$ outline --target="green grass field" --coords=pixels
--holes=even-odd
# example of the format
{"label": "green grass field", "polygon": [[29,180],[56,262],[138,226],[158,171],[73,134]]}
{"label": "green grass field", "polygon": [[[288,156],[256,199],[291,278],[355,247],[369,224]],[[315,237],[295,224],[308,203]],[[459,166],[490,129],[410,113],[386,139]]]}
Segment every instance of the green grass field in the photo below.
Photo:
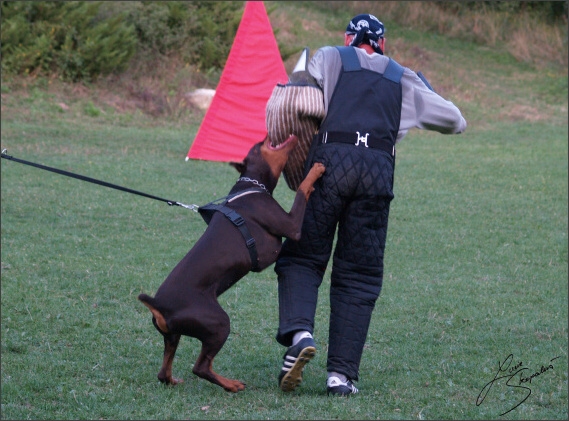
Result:
{"label": "green grass field", "polygon": [[[247,382],[246,391],[232,395],[190,373],[200,348],[198,340],[183,337],[174,364],[174,374],[186,381],[175,387],[165,387],[155,378],[161,364],[162,340],[152,325],[150,313],[136,298],[140,292],[153,293],[206,227],[198,213],[1,159],[1,418],[9,419],[568,419],[568,229],[568,173],[567,72],[538,71],[482,47],[424,36],[402,29],[401,36],[438,56],[450,58],[457,66],[430,68],[432,82],[463,110],[470,127],[460,136],[446,136],[413,130],[399,146],[386,254],[384,288],[376,306],[361,365],[360,394],[343,399],[325,396],[329,276],[322,286],[316,324],[317,357],[306,367],[304,384],[292,394],[283,394],[276,385],[284,350],[274,339],[278,320],[276,276],[271,267],[259,274],[251,273],[219,299],[232,321],[232,333],[215,362],[217,372]],[[187,204],[203,204],[225,195],[238,177],[234,169],[223,162],[183,161],[202,117],[197,114],[181,123],[151,120],[138,113],[120,114],[97,108],[86,99],[69,100],[70,110],[63,113],[43,82],[23,89],[2,83],[1,147],[14,157],[56,167]],[[294,194],[282,179],[274,196],[289,210]]]}

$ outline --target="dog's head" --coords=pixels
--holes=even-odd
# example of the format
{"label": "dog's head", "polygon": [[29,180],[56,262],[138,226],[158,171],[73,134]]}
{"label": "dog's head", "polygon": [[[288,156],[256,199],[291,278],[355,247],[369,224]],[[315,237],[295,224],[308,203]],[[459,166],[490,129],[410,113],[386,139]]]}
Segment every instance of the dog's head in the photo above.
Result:
{"label": "dog's head", "polygon": [[265,185],[268,190],[272,193],[285,166],[291,153],[298,144],[298,137],[295,135],[290,135],[284,142],[274,147],[268,135],[263,141],[253,145],[242,163],[230,162],[230,165],[236,168],[242,177],[247,177],[256,180]]}

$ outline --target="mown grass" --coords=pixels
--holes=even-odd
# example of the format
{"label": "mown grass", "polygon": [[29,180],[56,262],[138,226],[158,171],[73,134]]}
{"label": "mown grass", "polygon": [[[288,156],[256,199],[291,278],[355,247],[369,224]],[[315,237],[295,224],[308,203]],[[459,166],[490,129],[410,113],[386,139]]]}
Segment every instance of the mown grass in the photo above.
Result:
{"label": "mown grass", "polygon": [[[492,379],[498,363],[511,353],[535,370],[558,355],[554,370],[533,381],[531,398],[508,416],[527,419],[565,418],[567,395],[566,349],[567,330],[567,176],[565,128],[525,124],[496,126],[491,135],[474,130],[457,138],[415,133],[399,149],[396,185],[387,252],[385,289],[378,303],[362,364],[361,396],[350,399],[328,399],[324,394],[327,306],[326,285],[323,289],[317,320],[319,354],[307,369],[304,385],[293,395],[283,395],[275,385],[282,350],[273,340],[277,319],[276,281],[272,270],[249,275],[220,299],[232,320],[232,334],[215,364],[218,371],[247,381],[248,390],[235,396],[196,378],[189,372],[200,348],[195,340],[183,339],[174,368],[187,382],[176,388],[163,387],[156,380],[162,345],[146,309],[135,300],[138,292],[152,292],[205,228],[202,219],[194,212],[2,160],[2,409],[4,418],[86,419],[225,418],[494,418],[519,396],[501,387],[480,406],[474,404],[484,384]],[[185,132],[162,128],[146,129],[113,127],[112,132],[89,120],[69,126],[54,123],[52,129],[20,121],[3,122],[3,143],[14,156],[56,166],[189,204],[202,204],[224,194],[235,180],[234,170],[225,164],[182,160],[188,142]],[[275,193],[284,206],[290,206],[292,194],[282,182]],[[534,137],[539,133],[548,141],[539,148]]]}
{"label": "mown grass", "polygon": [[[316,322],[317,355],[307,368],[303,385],[291,395],[280,392],[276,381],[284,349],[274,341],[278,319],[276,277],[272,269],[246,277],[219,299],[232,320],[232,333],[215,362],[216,371],[247,382],[246,391],[233,395],[190,374],[200,349],[198,341],[183,337],[174,365],[174,374],[186,380],[178,387],[165,387],[155,378],[161,363],[162,340],[150,323],[150,313],[135,298],[141,292],[152,293],[206,228],[202,218],[192,211],[47,172],[1,159],[1,376],[1,418],[10,419],[567,419],[567,259],[568,175],[566,74],[539,72],[486,48],[397,28],[402,38],[393,40],[399,60],[423,66],[434,86],[462,108],[470,125],[464,134],[452,137],[413,130],[398,148],[395,188],[387,244],[384,289],[376,307],[361,366],[360,394],[347,399],[326,397],[325,384],[329,275],[322,286]],[[202,117],[192,112],[179,121],[150,118],[139,113],[119,113],[95,101],[95,88],[89,95],[65,96],[45,79],[26,85],[2,83],[2,146],[13,156],[97,178],[171,200],[201,205],[226,194],[236,179],[236,171],[224,162],[183,161]],[[500,417],[527,396],[517,373],[509,384],[499,379],[479,406],[476,399],[510,353],[528,376],[551,364],[553,368],[532,379],[530,396],[520,406]],[[274,195],[287,210],[294,196],[282,179]],[[412,56],[414,45],[434,58],[447,57],[454,66],[432,59],[421,62]],[[59,101],[70,107],[64,112]]]}

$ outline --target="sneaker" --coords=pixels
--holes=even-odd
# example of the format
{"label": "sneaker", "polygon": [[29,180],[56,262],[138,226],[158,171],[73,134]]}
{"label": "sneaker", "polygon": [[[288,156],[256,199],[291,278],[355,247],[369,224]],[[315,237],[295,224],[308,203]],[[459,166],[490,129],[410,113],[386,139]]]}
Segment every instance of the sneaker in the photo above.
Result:
{"label": "sneaker", "polygon": [[351,380],[347,380],[346,382],[342,382],[338,377],[332,376],[327,379],[327,395],[333,394],[343,396],[345,396],[358,393],[358,389],[354,386]]}
{"label": "sneaker", "polygon": [[296,345],[289,347],[283,357],[284,361],[279,377],[279,386],[282,391],[287,392],[293,391],[302,381],[302,375],[305,365],[315,356],[316,350],[313,338],[304,338],[297,343]]}

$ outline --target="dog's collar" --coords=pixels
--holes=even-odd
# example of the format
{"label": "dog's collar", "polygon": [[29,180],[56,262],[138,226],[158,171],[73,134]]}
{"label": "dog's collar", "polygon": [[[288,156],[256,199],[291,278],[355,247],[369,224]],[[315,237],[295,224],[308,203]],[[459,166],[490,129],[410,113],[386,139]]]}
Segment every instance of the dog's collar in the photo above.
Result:
{"label": "dog's collar", "polygon": [[249,194],[256,193],[263,193],[268,191],[265,188],[264,190],[258,189],[248,189],[244,191],[243,191],[227,197],[227,198],[226,202],[229,203],[239,198]]}
{"label": "dog's collar", "polygon": [[239,182],[241,181],[250,182],[258,186],[264,190],[269,194],[271,194],[264,184],[260,183],[258,180],[252,179],[248,177],[241,177],[236,181]]}

